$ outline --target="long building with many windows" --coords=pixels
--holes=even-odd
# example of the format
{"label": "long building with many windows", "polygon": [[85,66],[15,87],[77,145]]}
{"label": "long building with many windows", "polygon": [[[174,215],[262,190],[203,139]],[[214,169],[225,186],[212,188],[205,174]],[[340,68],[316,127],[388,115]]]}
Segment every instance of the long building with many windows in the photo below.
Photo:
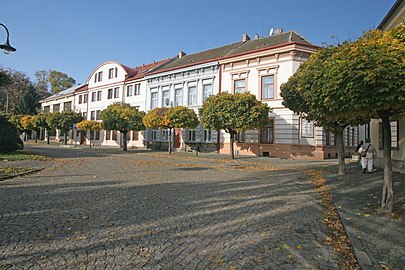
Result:
{"label": "long building with many windows", "polygon": [[[224,92],[240,93],[249,92],[273,108],[268,127],[258,130],[248,130],[237,135],[236,150],[238,154],[303,159],[322,159],[337,156],[333,136],[321,128],[296,115],[282,105],[282,99],[280,95],[280,86],[292,76],[300,64],[306,61],[318,48],[293,30],[283,33],[280,29],[270,36],[261,38],[257,35],[252,39],[245,33],[239,42],[188,55],[182,52],[175,57],[133,68],[114,62],[105,62],[96,67],[89,76],[85,84],[72,90],[67,94],[72,101],[72,109],[83,114],[87,120],[100,120],[100,112],[114,102],[125,102],[146,112],[157,107],[166,107],[183,105],[193,109],[196,113],[208,96]],[[206,130],[202,124],[196,129],[173,129],[172,144],[176,151],[188,151],[198,146],[200,150],[229,153],[229,136],[223,131]],[[133,131],[128,133],[128,147],[145,147],[155,149],[168,149],[169,130],[149,130],[143,131]],[[118,131],[101,130],[90,133],[75,130],[70,138],[72,143],[88,144],[90,137],[95,145],[110,146],[122,146],[122,138]],[[358,142],[358,128],[347,128],[345,137],[348,154],[353,151]],[[54,104],[57,99],[53,96],[41,102],[43,110]]]}

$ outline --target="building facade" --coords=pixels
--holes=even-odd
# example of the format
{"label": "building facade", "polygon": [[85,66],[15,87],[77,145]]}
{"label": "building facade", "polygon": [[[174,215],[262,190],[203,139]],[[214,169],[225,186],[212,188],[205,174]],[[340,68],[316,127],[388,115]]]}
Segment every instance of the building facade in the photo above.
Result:
{"label": "building facade", "polygon": [[[85,85],[79,87],[68,94],[76,111],[81,112],[86,119],[100,121],[100,112],[114,102],[125,102],[145,112],[158,107],[186,106],[192,109],[198,114],[198,110],[208,96],[224,92],[250,92],[263,102],[267,103],[272,109],[269,126],[260,130],[248,130],[237,134],[235,150],[237,154],[303,159],[323,159],[337,156],[333,136],[327,132],[295,114],[283,106],[279,88],[297,69],[299,65],[307,60],[319,48],[294,31],[284,32],[278,30],[275,34],[260,39],[257,34],[252,40],[245,33],[240,41],[227,45],[205,51],[187,55],[181,51],[176,57],[133,68],[112,61],[103,63],[96,67],[89,76]],[[229,136],[225,132],[206,130],[201,123],[196,129],[173,129],[172,144],[177,151],[188,151],[197,147],[201,150],[229,153]],[[128,147],[145,147],[155,149],[167,149],[168,145],[169,131],[164,129],[153,130],[149,129],[145,131],[132,131],[127,135]],[[73,137],[74,143],[89,144],[89,137],[95,145],[110,146],[122,146],[122,137],[118,131],[103,131],[85,132],[76,131]],[[358,128],[348,128],[345,136],[348,156],[358,143]],[[44,102],[41,107],[51,106],[50,102]]]}

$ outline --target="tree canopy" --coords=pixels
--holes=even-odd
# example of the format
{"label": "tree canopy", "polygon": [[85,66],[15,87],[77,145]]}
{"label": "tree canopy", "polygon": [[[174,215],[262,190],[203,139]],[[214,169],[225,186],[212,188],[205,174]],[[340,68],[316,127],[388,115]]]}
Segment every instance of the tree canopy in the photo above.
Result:
{"label": "tree canopy", "polygon": [[39,103],[40,97],[36,89],[30,84],[23,90],[23,92],[18,101],[16,105],[15,110],[17,114],[32,114],[30,115],[36,114],[38,109],[39,109],[40,104]]}
{"label": "tree canopy", "polygon": [[169,129],[169,136],[168,140],[169,144],[169,153],[171,153],[171,130],[174,128],[195,128],[199,125],[199,121],[195,111],[184,106],[177,106],[172,108],[156,108],[148,112],[143,118],[143,122],[145,127],[154,129],[161,128],[165,128]]}
{"label": "tree canopy", "polygon": [[105,109],[101,113],[102,125],[104,129],[109,130],[118,130],[124,135],[123,138],[124,145],[123,150],[127,152],[127,147],[126,134],[131,130],[144,130],[145,128],[143,124],[142,119],[144,117],[145,113],[137,110],[136,107],[130,106],[129,104],[121,103],[114,103],[110,105]]}
{"label": "tree canopy", "polygon": [[232,94],[224,92],[217,95],[208,97],[199,111],[200,118],[205,128],[213,130],[221,130],[221,129],[230,134],[231,157],[234,158],[233,144],[234,140],[234,135],[239,131],[243,131],[249,129],[261,128],[267,125],[269,120],[269,115],[270,109],[267,104],[257,100],[255,96],[249,93],[242,93]]}
{"label": "tree canopy", "polygon": [[50,125],[53,128],[58,129],[64,133],[64,144],[67,144],[67,134],[72,128],[73,130],[73,125],[83,120],[83,116],[79,113],[74,112],[70,111],[66,111],[64,112],[57,112],[50,114],[48,119],[47,120],[47,121]]}
{"label": "tree canopy", "polygon": [[6,153],[18,150],[18,149],[22,149],[23,145],[20,138],[19,138],[17,130],[15,126],[7,120],[4,116],[0,115],[0,127],[1,125],[0,132],[0,153]]}
{"label": "tree canopy", "polygon": [[[89,130],[90,132],[94,131],[98,131],[102,129],[102,123],[95,120],[84,120],[78,123],[77,123],[76,127],[80,130],[86,131]],[[89,145],[91,149],[91,137],[93,136],[90,136],[90,140]]]}

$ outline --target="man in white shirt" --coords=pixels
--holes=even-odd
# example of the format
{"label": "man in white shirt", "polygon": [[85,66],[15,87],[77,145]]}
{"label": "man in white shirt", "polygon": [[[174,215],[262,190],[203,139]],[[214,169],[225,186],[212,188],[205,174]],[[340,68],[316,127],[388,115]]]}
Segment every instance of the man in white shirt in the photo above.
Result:
{"label": "man in white shirt", "polygon": [[366,141],[359,149],[359,153],[361,156],[361,158],[363,173],[366,173],[367,170],[370,174],[372,171],[374,158],[377,154],[376,148],[371,143],[370,139],[366,139]]}

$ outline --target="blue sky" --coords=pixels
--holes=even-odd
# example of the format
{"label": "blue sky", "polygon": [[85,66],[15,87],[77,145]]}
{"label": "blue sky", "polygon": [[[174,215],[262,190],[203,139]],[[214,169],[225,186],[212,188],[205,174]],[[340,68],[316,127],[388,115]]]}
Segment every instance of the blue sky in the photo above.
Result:
{"label": "blue sky", "polygon": [[[317,46],[324,42],[333,43],[331,36],[335,36],[341,40],[360,36],[363,32],[376,27],[396,0],[342,0],[338,1],[320,0],[293,1],[289,0],[280,1],[266,0],[247,1],[209,0],[200,1],[186,0],[155,1],[127,0],[37,0],[14,0],[1,2],[0,21],[9,27],[11,44],[18,49],[15,53],[8,55],[0,54],[0,65],[21,71],[33,78],[35,70],[50,69],[65,72],[79,83],[83,83],[97,65],[105,61],[113,60],[132,67],[175,56],[181,50],[189,54],[239,41],[244,32],[253,37],[255,33],[262,35],[262,24],[264,34],[268,36],[269,28],[282,28],[286,31],[295,30]],[[0,44],[5,42],[5,30],[0,28]]]}

